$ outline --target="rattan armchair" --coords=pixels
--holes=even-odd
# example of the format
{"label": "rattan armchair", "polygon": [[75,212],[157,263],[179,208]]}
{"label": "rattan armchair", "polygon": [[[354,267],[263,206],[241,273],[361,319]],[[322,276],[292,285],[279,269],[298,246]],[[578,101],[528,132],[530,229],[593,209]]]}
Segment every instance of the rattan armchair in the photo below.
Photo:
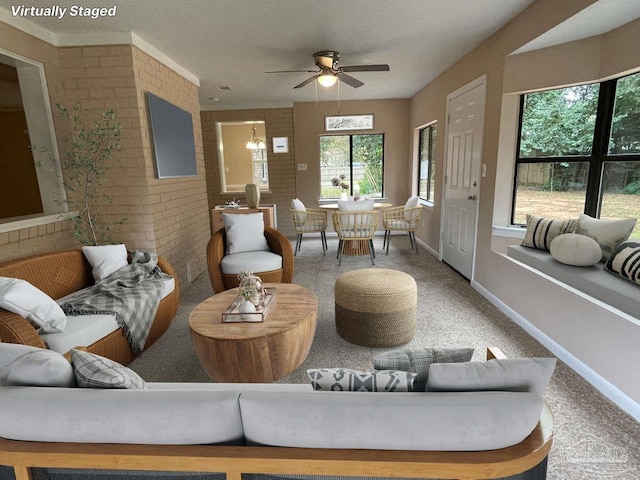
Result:
{"label": "rattan armchair", "polygon": [[333,225],[338,237],[339,241],[337,257],[340,265],[341,265],[342,256],[348,244],[351,253],[356,255],[363,254],[368,250],[373,265],[375,265],[375,253],[373,245],[373,240],[378,220],[378,213],[374,211],[354,212],[338,211],[333,213]]}
{"label": "rattan armchair", "polygon": [[300,249],[303,235],[305,233],[320,233],[323,251],[323,255],[326,255],[327,245],[326,237],[327,217],[327,212],[323,210],[306,208],[302,210],[291,208],[292,217],[296,234],[296,244],[294,250],[294,257]]}
{"label": "rattan armchair", "polygon": [[420,206],[409,208],[402,206],[383,209],[382,214],[383,227],[385,231],[383,242],[383,248],[386,248],[386,254],[388,255],[391,232],[395,231],[406,232],[408,233],[412,251],[414,248],[419,255],[419,252],[415,237],[415,232],[421,213],[422,207]]}
{"label": "rattan armchair", "polygon": [[[290,240],[279,231],[265,225],[264,230],[264,234],[270,249],[270,251],[282,257],[282,268],[263,272],[255,271],[253,273],[261,278],[264,283],[292,283],[294,270],[294,258],[293,251]],[[211,282],[213,288],[216,293],[237,287],[240,284],[236,274],[223,274],[221,267],[221,260],[225,256],[226,248],[226,238],[225,229],[221,228],[214,233],[208,243],[207,250],[207,257],[208,269]]]}

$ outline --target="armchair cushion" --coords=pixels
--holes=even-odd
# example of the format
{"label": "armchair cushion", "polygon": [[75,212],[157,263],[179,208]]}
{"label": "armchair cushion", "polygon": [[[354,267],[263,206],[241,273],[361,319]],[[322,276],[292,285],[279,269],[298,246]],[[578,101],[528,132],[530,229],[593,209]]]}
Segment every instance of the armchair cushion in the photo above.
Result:
{"label": "armchair cushion", "polygon": [[220,265],[223,274],[238,274],[244,270],[248,270],[254,272],[263,272],[281,269],[283,266],[282,257],[274,253],[267,251],[254,251],[250,252],[245,252],[226,255],[222,258]]}
{"label": "armchair cushion", "polygon": [[266,239],[264,235],[264,215],[260,212],[249,214],[222,214],[226,235],[226,239],[227,247],[226,254],[232,254],[245,252],[264,251],[269,251],[269,247]]}

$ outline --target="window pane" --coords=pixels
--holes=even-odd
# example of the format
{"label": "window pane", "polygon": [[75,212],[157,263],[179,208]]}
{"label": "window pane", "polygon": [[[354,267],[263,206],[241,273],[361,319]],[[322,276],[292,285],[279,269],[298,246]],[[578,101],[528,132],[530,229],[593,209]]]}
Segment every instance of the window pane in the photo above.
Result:
{"label": "window pane", "polygon": [[589,162],[541,162],[522,164],[518,165],[517,182],[513,220],[513,224],[526,224],[526,213],[535,215],[556,218],[576,218],[584,211]]}
{"label": "window pane", "polygon": [[[600,218],[640,218],[640,161],[633,162],[605,162],[603,171],[602,198],[600,213]],[[640,240],[640,226],[637,221],[634,231],[630,237],[635,240]]]}
{"label": "window pane", "polygon": [[370,197],[382,197],[383,183],[383,135],[353,135],[353,177],[354,183],[358,183],[360,187],[360,195],[364,195]]}
{"label": "window pane", "polygon": [[435,168],[434,164],[435,152],[435,140],[436,126],[434,125],[420,129],[419,146],[419,171],[418,194],[421,199],[434,202],[434,191],[435,177],[434,172]]}
{"label": "window pane", "polygon": [[321,198],[339,198],[342,192],[349,194],[351,181],[350,176],[350,144],[348,135],[320,136],[320,159],[321,181]]}
{"label": "window pane", "polygon": [[591,84],[547,91],[525,95],[522,123],[520,153],[520,158],[591,155],[592,148],[599,88],[599,84]]}
{"label": "window pane", "polygon": [[640,73],[622,78],[617,81],[615,102],[609,146],[608,150],[610,154],[619,154],[640,153]]}

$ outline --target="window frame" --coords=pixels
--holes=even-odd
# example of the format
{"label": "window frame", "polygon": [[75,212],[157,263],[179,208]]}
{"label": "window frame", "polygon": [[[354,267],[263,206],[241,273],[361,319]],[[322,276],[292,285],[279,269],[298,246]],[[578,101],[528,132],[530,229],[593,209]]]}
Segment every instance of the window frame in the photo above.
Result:
{"label": "window frame", "polygon": [[[434,177],[434,188],[435,186],[435,158],[434,144],[437,133],[437,121],[433,122],[418,128],[418,139],[417,172],[416,191],[421,201],[431,205],[435,205],[435,192],[431,192],[431,182],[430,178],[433,173]],[[423,198],[420,194],[421,171],[422,141],[423,132],[429,129],[429,141],[427,167],[427,198]],[[430,198],[433,193],[433,199]]]}
{"label": "window frame", "polygon": [[[380,199],[384,198],[384,175],[385,153],[385,133],[326,133],[319,135],[318,140],[319,152],[320,154],[320,145],[322,137],[335,137],[344,136],[349,137],[349,191],[348,195],[352,196],[353,194],[354,179],[353,140],[353,136],[377,136],[381,137],[382,148],[381,171],[381,179],[382,181],[380,197],[371,197],[369,198]],[[341,197],[322,197],[322,165],[319,160],[320,168],[320,201],[334,201],[339,199]]]}
{"label": "window frame", "polygon": [[[615,106],[617,82],[626,77],[634,75],[640,75],[640,72],[630,74],[601,82],[592,82],[588,84],[599,84],[599,89],[591,155],[585,155],[537,157],[520,158],[525,97],[528,93],[520,94],[517,136],[511,202],[510,225],[523,227],[526,225],[514,222],[516,211],[516,198],[518,187],[518,168],[520,164],[570,162],[589,162],[589,168],[585,197],[584,213],[595,218],[599,218],[603,193],[601,188],[605,162],[640,161],[640,153],[626,154],[608,154],[609,143]],[[568,87],[558,87],[562,89]],[[534,94],[539,92],[529,92]]]}

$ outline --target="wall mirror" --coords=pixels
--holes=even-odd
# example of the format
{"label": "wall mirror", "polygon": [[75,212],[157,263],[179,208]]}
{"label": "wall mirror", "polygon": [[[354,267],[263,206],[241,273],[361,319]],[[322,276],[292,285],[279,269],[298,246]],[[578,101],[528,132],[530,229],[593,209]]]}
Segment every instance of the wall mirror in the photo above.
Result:
{"label": "wall mirror", "polygon": [[221,173],[221,187],[223,193],[234,192],[245,192],[245,184],[254,183],[262,190],[269,190],[266,129],[264,121],[244,121],[240,122],[217,122],[216,125],[219,150],[218,154]]}

